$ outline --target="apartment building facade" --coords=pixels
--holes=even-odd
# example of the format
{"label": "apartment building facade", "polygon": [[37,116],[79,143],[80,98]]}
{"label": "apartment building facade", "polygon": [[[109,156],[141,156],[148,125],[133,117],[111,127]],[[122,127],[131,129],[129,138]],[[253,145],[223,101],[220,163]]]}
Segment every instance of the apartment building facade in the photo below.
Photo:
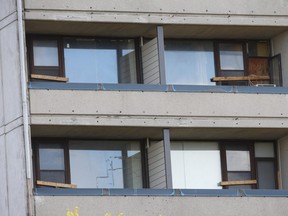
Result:
{"label": "apartment building facade", "polygon": [[141,215],[285,215],[287,211],[288,163],[288,1],[246,0],[236,2],[227,0],[207,1],[170,1],[157,0],[151,1],[31,0],[0,0],[0,9],[0,211],[3,216],[34,215],[66,215],[67,209],[73,209],[78,206],[80,215]]}

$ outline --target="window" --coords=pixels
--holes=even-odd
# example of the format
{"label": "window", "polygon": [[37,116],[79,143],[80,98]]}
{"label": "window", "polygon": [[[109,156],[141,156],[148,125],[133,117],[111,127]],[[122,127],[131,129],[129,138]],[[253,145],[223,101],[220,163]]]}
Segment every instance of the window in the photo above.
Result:
{"label": "window", "polygon": [[35,161],[36,179],[38,180],[62,183],[69,183],[77,185],[77,188],[141,188],[145,187],[143,178],[146,174],[142,174],[142,146],[139,141],[102,141],[88,140],[48,141],[44,141],[40,139],[34,141],[35,150],[37,159]]}
{"label": "window", "polygon": [[[253,143],[237,142],[221,142],[222,168],[222,177],[223,181],[243,181],[256,180],[254,164],[253,147]],[[233,185],[225,187],[230,189],[234,188],[255,188],[255,184],[245,184],[243,185],[239,185],[233,186]]]}
{"label": "window", "polygon": [[[242,76],[242,77],[246,75],[246,46],[244,42],[219,41],[221,42],[215,42],[215,57],[216,61],[215,64],[217,72],[217,76],[222,77],[238,77]],[[228,82],[229,81],[225,82],[226,81],[221,82],[221,85],[246,85],[247,82],[239,80],[241,81],[236,80],[238,81]]]}
{"label": "window", "polygon": [[30,36],[28,41],[30,54],[30,64],[31,78],[35,80],[36,79],[68,82],[75,83],[137,83],[139,79],[137,75],[139,69],[136,63],[137,53],[134,39],[101,39],[93,38],[61,37],[38,37]]}
{"label": "window", "polygon": [[272,142],[256,142],[255,145],[255,153],[256,169],[256,173],[258,181],[258,188],[261,189],[276,189],[277,187],[277,183],[276,178],[277,174],[277,166],[275,158],[276,153],[275,152],[274,143]]}
{"label": "window", "polygon": [[30,67],[31,75],[34,75],[34,79],[38,75],[50,76],[59,77],[64,77],[63,58],[62,59],[61,48],[61,41],[59,38],[53,37],[32,37],[30,41],[29,39],[30,61]]}
{"label": "window", "polygon": [[274,143],[272,142],[220,142],[221,152],[222,176],[222,180],[230,182],[235,181],[241,183],[238,185],[225,185],[224,188],[235,189],[235,188],[248,189],[254,188],[263,189],[277,189],[276,178],[276,163],[275,156]]}
{"label": "window", "polygon": [[177,84],[200,85],[215,85],[215,83],[211,82],[210,79],[215,76],[214,62],[213,43],[212,41],[207,41],[175,40],[165,40],[165,58],[166,80],[167,84]]}
{"label": "window", "polygon": [[64,38],[64,51],[66,75],[69,79],[69,82],[84,83],[137,83],[135,47],[135,43],[133,39],[127,40],[98,39],[76,38]]}
{"label": "window", "polygon": [[269,142],[225,141],[218,142],[216,141],[213,142],[195,141],[171,141],[171,154],[172,178],[173,188],[196,189],[277,189],[277,166],[274,142]]}

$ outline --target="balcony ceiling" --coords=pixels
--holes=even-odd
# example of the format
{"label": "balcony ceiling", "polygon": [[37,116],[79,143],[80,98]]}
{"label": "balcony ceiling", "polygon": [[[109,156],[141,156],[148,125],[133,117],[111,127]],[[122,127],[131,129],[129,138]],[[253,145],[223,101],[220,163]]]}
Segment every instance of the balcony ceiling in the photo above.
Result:
{"label": "balcony ceiling", "polygon": [[[26,32],[33,34],[42,34],[65,35],[75,35],[115,37],[137,37],[141,36],[146,37],[155,37],[156,33],[156,24],[133,24],[117,23],[119,24],[80,22],[65,22],[43,21],[26,21]],[[210,39],[269,39],[283,32],[288,29],[287,27],[259,26],[234,26],[198,25],[164,25],[165,38],[187,38]]]}
{"label": "balcony ceiling", "polygon": [[[31,128],[32,137],[55,137],[95,139],[144,139],[148,137],[152,139],[162,139],[162,128],[129,127],[116,127],[70,126],[46,126],[32,125]],[[171,139],[178,140],[222,140],[226,139],[233,140],[237,139],[252,140],[276,140],[288,135],[288,129],[275,129],[261,128],[257,129],[237,128],[172,128],[170,133]]]}

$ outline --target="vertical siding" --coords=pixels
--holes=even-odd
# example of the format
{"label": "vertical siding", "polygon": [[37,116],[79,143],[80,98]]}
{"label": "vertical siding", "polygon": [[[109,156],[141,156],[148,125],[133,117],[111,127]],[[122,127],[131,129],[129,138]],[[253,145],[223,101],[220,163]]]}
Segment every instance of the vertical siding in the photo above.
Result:
{"label": "vertical siding", "polygon": [[160,84],[160,75],[159,64],[158,49],[157,38],[155,38],[142,46],[142,58],[143,70],[143,74],[144,84]]}
{"label": "vertical siding", "polygon": [[166,178],[165,167],[164,148],[163,141],[159,141],[161,142],[153,142],[149,148],[148,151],[148,164],[149,174],[150,188],[154,188],[161,189],[166,188]]}

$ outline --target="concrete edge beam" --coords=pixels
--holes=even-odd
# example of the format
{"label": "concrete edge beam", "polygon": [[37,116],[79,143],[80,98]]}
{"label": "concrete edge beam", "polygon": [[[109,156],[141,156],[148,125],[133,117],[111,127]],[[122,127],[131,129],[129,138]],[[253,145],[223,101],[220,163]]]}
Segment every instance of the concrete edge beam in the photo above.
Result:
{"label": "concrete edge beam", "polygon": [[62,21],[71,21],[94,22],[108,22],[129,23],[170,24],[181,24],[212,25],[229,25],[262,26],[288,26],[288,16],[283,16],[251,15],[244,15],[222,14],[182,14],[160,13],[151,13],[145,12],[141,13],[133,12],[108,12],[104,11],[100,12],[77,11],[45,10],[27,10],[25,13],[25,20],[39,20]]}
{"label": "concrete edge beam", "polygon": [[241,117],[195,117],[173,117],[137,116],[105,116],[93,115],[89,116],[71,115],[31,115],[31,125],[58,125],[67,126],[71,125],[80,126],[118,126],[141,127],[166,127],[185,128],[189,127],[208,128],[225,128],[229,127],[234,128],[288,128],[288,118],[261,118],[253,117],[249,118]]}

